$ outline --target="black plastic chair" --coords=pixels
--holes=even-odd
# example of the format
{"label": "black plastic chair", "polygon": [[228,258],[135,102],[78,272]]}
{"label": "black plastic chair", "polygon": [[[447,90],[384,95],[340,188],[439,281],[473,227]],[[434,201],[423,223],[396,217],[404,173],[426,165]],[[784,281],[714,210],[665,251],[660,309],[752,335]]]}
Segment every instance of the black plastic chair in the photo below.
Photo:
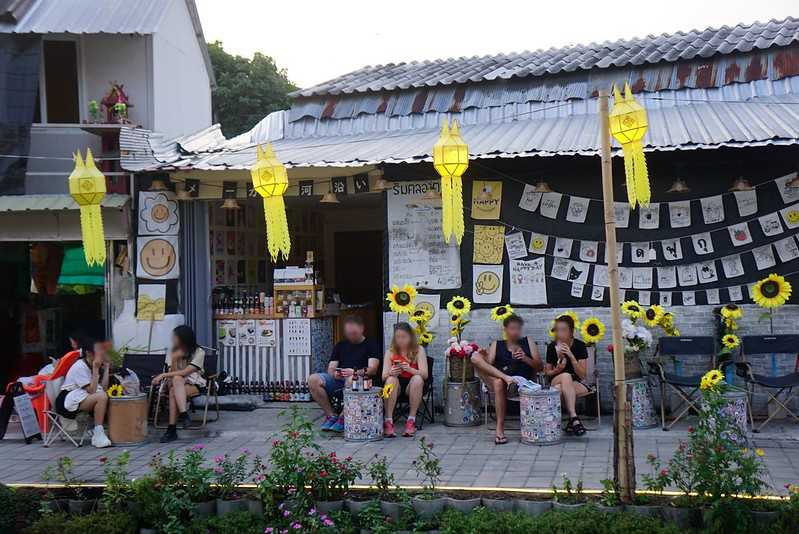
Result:
{"label": "black plastic chair", "polygon": [[[799,335],[762,335],[760,336],[743,336],[742,341],[742,351],[743,361],[736,363],[736,373],[746,381],[747,389],[750,421],[752,425],[753,432],[759,432],[774,418],[783,410],[795,420],[799,422],[799,416],[787,406],[799,393],[792,390],[799,385]],[[749,358],[755,355],[791,356],[795,358],[794,372],[779,376],[772,376],[755,373]],[[759,427],[755,427],[752,406],[754,391],[756,386],[760,387],[763,391],[779,408],[766,418]],[[785,392],[784,400],[778,399]],[[770,390],[776,390],[775,394]]]}
{"label": "black plastic chair", "polygon": [[[434,412],[435,408],[434,401],[434,366],[435,360],[431,357],[427,355],[428,377],[423,387],[422,401],[417,414],[416,425],[417,429],[422,430],[425,418],[432,425],[434,422]],[[396,404],[394,413],[398,417],[407,417],[410,406],[410,401],[405,392],[401,392]]]}
{"label": "black plastic chair", "polygon": [[[693,397],[699,390],[702,376],[708,371],[715,367],[715,360],[716,350],[714,338],[709,336],[693,337],[679,336],[681,337],[664,337],[659,340],[656,356],[654,361],[649,362],[649,373],[659,380],[662,428],[665,432],[670,430],[673,425],[693,409],[698,411],[699,407]],[[706,370],[700,374],[689,375],[666,372],[662,360],[663,356],[671,356],[675,358],[682,356],[694,359],[705,355],[710,359]],[[672,411],[676,412],[679,408],[683,408],[667,427],[665,409],[667,385],[681,398],[681,402]]]}

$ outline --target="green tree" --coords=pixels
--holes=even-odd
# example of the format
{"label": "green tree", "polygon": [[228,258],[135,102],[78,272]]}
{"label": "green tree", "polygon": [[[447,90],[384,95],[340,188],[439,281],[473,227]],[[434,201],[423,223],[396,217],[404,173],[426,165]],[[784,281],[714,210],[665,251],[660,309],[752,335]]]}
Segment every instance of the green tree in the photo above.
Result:
{"label": "green tree", "polygon": [[240,134],[250,129],[271,112],[287,108],[291,105],[287,94],[297,88],[288,78],[285,69],[279,69],[272,57],[256,52],[252,59],[230,54],[224,50],[222,42],[217,41],[207,44],[216,77],[217,86],[213,94],[213,105],[215,121],[220,123],[225,136],[230,137]]}

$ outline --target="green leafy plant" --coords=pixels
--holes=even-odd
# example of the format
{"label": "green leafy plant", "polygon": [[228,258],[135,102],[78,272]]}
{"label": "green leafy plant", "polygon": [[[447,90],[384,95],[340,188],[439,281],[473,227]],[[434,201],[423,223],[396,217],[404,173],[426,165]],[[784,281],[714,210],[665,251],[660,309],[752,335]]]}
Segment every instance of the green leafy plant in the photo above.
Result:
{"label": "green leafy plant", "polygon": [[565,473],[562,474],[562,487],[560,488],[553,484],[552,489],[552,501],[567,504],[577,504],[585,501],[583,490],[583,484],[582,480],[578,480],[575,485]]}
{"label": "green leafy plant", "polygon": [[159,499],[160,514],[158,522],[160,530],[165,534],[181,534],[185,532],[193,509],[192,503],[182,477],[182,471],[180,463],[175,457],[174,451],[170,451],[165,458],[159,453],[155,453],[150,463],[151,474]]}
{"label": "green leafy plant", "polygon": [[30,534],[83,534],[96,531],[101,526],[103,534],[133,534],[137,532],[136,523],[131,515],[123,512],[116,511],[112,512],[98,512],[82,515],[67,516],[63,514],[48,514],[31,525],[26,532]]}
{"label": "green leafy plant", "polygon": [[210,517],[201,521],[193,521],[189,531],[192,534],[208,534],[206,533],[222,534],[260,533],[264,531],[264,520],[244,511],[235,511],[222,516]]}
{"label": "green leafy plant", "polygon": [[788,492],[788,497],[787,501],[783,503],[779,510],[779,514],[777,522],[774,526],[774,532],[795,532],[799,531],[799,486],[791,484],[786,484],[786,488]]}
{"label": "green leafy plant", "polygon": [[160,490],[153,476],[147,476],[134,480],[131,485],[133,495],[132,500],[135,505],[137,519],[143,528],[157,529],[160,526],[162,518],[161,509],[161,499]]}
{"label": "green leafy plant", "polygon": [[233,457],[228,454],[221,455],[214,457],[214,462],[215,466],[213,470],[218,493],[218,498],[226,500],[238,499],[240,496],[237,492],[237,486],[243,482],[251,472],[248,467],[251,453],[248,449],[243,449],[240,453]]}
{"label": "green leafy plant", "polygon": [[362,530],[368,530],[375,534],[382,534],[394,532],[398,529],[389,516],[384,515],[381,510],[379,501],[372,501],[365,506],[358,515],[358,522]]}
{"label": "green leafy plant", "polygon": [[605,506],[611,507],[621,505],[621,500],[619,494],[619,486],[614,480],[608,479],[604,479],[600,481],[603,489],[600,495],[600,503]]}
{"label": "green leafy plant", "polygon": [[212,498],[211,489],[211,482],[213,478],[213,473],[211,469],[205,466],[205,446],[201,444],[197,444],[188,449],[184,454],[181,460],[180,465],[181,478],[189,499],[195,503],[206,502]]}
{"label": "green leafy plant", "polygon": [[[655,492],[662,495],[662,493],[669,484],[670,480],[668,469],[662,467],[661,461],[654,454],[649,454],[647,457],[647,462],[650,467],[651,472],[643,475],[642,477],[646,491]],[[691,484],[686,494],[690,493],[692,486]],[[684,490],[684,488],[679,489]]]}
{"label": "green leafy plant", "polygon": [[440,481],[442,470],[439,457],[433,451],[434,445],[426,439],[426,436],[422,436],[418,441],[419,453],[417,457],[413,462],[417,475],[422,481],[423,492],[422,497],[427,498],[433,498]]}
{"label": "green leafy plant", "polygon": [[105,486],[100,501],[104,506],[106,510],[120,510],[125,509],[133,493],[128,472],[128,467],[130,456],[129,451],[124,451],[119,455],[111,460],[106,457],[101,457],[100,461],[103,465],[105,481]]}
{"label": "green leafy plant", "polygon": [[368,463],[367,470],[372,480],[372,484],[378,492],[379,498],[383,500],[392,500],[393,493],[397,488],[394,474],[389,470],[388,465],[387,456],[380,457],[376,454],[372,462]]}
{"label": "green leafy plant", "polygon": [[68,496],[79,500],[85,498],[85,491],[82,485],[82,481],[73,473],[74,462],[70,457],[64,456],[57,459],[55,465],[50,465],[45,468],[41,476],[42,480],[47,483],[55,482],[62,485]]}
{"label": "green leafy plant", "polygon": [[308,479],[313,497],[319,501],[340,500],[346,496],[350,487],[361,474],[362,466],[349,456],[340,461],[335,452],[328,453],[319,452],[311,462],[311,468],[308,473]]}

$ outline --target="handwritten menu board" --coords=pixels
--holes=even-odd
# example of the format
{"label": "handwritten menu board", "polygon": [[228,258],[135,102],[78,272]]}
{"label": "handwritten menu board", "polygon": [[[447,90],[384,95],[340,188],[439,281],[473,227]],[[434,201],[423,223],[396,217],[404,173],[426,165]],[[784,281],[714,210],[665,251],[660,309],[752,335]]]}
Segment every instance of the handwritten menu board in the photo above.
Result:
{"label": "handwritten menu board", "polygon": [[411,284],[419,287],[433,289],[455,289],[461,287],[461,267],[459,249],[454,243],[446,244],[443,239],[441,228],[441,200],[428,200],[422,196],[429,191],[439,191],[439,183],[435,181],[419,181],[417,182],[396,182],[388,192],[389,273],[389,285]]}
{"label": "handwritten menu board", "polygon": [[545,258],[539,258],[531,261],[517,260],[510,260],[509,271],[510,269],[510,300],[512,304],[533,305],[547,304],[547,297],[545,271]]}

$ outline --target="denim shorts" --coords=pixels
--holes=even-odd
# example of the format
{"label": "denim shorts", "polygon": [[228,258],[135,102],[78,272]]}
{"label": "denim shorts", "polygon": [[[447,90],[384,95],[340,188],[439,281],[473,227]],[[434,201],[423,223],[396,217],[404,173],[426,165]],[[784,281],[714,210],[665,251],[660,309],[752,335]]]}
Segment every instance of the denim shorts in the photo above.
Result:
{"label": "denim shorts", "polygon": [[324,384],[324,388],[329,398],[338,391],[342,390],[345,386],[345,379],[337,379],[333,376],[325,372],[319,374],[323,380]]}

